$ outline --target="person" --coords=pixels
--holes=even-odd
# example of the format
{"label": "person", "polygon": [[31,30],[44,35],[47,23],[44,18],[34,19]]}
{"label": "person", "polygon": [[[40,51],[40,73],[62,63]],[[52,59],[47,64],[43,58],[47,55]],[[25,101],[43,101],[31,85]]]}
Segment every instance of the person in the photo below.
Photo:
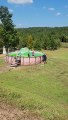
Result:
{"label": "person", "polygon": [[21,56],[19,57],[17,57],[15,61],[16,64],[19,65],[21,64]]}
{"label": "person", "polygon": [[30,57],[30,54],[28,52],[28,57]]}
{"label": "person", "polygon": [[43,60],[44,64],[48,62],[46,62],[47,60],[47,56],[44,54],[42,57],[42,62]]}
{"label": "person", "polygon": [[34,56],[34,51],[32,51],[32,56]]}

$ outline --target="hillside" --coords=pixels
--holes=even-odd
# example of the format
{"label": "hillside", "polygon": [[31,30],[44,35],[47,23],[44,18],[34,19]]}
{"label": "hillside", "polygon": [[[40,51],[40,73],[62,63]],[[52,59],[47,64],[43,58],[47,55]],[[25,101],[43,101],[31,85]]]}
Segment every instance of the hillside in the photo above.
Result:
{"label": "hillside", "polygon": [[20,47],[24,46],[22,47],[28,46],[29,48],[40,49],[56,49],[61,46],[60,42],[68,42],[68,27],[57,27],[53,28],[45,27],[35,27],[33,28],[19,28],[17,29],[19,36],[20,40],[19,43],[19,47]]}
{"label": "hillside", "polygon": [[[46,120],[67,120],[68,116],[68,94],[67,96],[68,90],[68,85],[67,87],[68,81],[68,48],[62,48],[54,51],[46,50],[47,58],[48,56],[47,63],[48,64],[42,64],[30,66],[24,66],[13,69],[10,68],[10,70],[6,65],[2,56],[0,58],[0,100],[3,101],[4,101],[12,105],[13,106],[20,108],[22,110],[29,111],[35,114],[40,116]],[[25,112],[26,116],[28,115]],[[10,111],[12,114],[11,110]]]}

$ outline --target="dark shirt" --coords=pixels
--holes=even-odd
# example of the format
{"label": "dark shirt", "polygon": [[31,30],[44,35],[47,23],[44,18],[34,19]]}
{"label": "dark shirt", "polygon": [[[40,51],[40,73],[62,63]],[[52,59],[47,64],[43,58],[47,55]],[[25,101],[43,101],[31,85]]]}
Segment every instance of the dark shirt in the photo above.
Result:
{"label": "dark shirt", "polygon": [[42,55],[43,61],[46,61],[47,59],[46,55],[44,53],[43,57]]}

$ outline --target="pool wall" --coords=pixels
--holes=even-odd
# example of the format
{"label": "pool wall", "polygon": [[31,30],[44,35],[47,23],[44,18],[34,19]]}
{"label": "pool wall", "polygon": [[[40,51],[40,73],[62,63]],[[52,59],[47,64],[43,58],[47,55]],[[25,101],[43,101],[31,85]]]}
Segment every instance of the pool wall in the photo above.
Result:
{"label": "pool wall", "polygon": [[[42,56],[34,57],[35,56],[31,57],[23,57],[19,58],[21,59],[21,66],[25,65],[29,65],[38,64],[42,62]],[[11,64],[15,64],[15,58],[16,57],[6,56],[6,62],[11,65]]]}

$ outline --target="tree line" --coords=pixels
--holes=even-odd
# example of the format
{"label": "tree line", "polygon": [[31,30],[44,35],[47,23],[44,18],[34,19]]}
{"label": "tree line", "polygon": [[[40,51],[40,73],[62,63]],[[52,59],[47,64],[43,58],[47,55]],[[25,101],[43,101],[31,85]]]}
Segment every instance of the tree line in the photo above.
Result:
{"label": "tree line", "polygon": [[27,45],[28,48],[39,49],[56,49],[61,46],[61,42],[68,42],[68,27],[53,27],[55,28],[47,27],[34,27],[32,28],[18,28],[17,30],[19,37],[20,41],[19,39],[19,47],[26,47]]}
{"label": "tree line", "polygon": [[40,27],[24,28],[15,28],[15,27],[12,20],[12,14],[10,13],[9,12],[8,8],[3,6],[0,6],[0,22],[1,20],[0,24],[1,22],[0,27],[0,49],[3,45],[4,46],[8,49],[9,48],[17,48],[28,47],[30,49],[34,49],[38,50],[43,49],[49,49],[53,50],[56,49],[61,46],[61,42],[68,42],[68,27],[56,27],[52,28],[50,27]]}

